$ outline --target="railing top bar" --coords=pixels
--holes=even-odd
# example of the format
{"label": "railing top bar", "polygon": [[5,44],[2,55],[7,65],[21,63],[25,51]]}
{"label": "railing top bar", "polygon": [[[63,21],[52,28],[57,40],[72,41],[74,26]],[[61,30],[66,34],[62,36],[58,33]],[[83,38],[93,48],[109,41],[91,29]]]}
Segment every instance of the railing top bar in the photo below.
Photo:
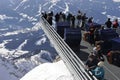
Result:
{"label": "railing top bar", "polygon": [[[49,33],[51,33],[55,36],[54,37],[58,38],[56,39],[61,39],[57,41],[58,44],[56,45],[60,44],[59,45],[64,47],[62,48],[61,46],[61,49],[65,49],[62,51],[66,50],[68,52],[69,56],[67,57],[72,56],[72,59],[76,62],[73,64],[77,64],[75,65],[78,71],[79,70],[83,69],[81,70],[84,71],[85,75],[82,77],[88,77],[89,79],[87,80],[92,80],[92,79],[86,72],[83,66],[83,62],[79,59],[78,58],[77,56],[71,49],[64,41],[54,30],[43,17],[42,19],[41,19],[44,24],[45,24],[47,25],[43,27],[48,27],[49,31],[50,29]],[[95,77],[94,80],[97,80]],[[50,32],[50,31],[51,31],[52,32]],[[51,36],[51,38],[52,38],[52,37]],[[70,63],[71,63],[71,62],[70,61]],[[78,63],[79,63],[79,64],[78,65]],[[81,65],[82,65],[82,66],[81,67]],[[79,68],[80,68],[81,69],[79,69]]]}

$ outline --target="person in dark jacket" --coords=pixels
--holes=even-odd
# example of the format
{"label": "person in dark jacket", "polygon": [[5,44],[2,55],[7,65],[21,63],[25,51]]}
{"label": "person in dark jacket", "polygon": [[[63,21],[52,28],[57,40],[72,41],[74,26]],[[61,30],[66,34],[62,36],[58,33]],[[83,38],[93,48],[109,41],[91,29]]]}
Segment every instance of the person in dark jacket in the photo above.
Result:
{"label": "person in dark jacket", "polygon": [[90,24],[93,23],[93,17],[90,17],[88,20],[89,25]]}
{"label": "person in dark jacket", "polygon": [[100,33],[99,35],[100,31],[99,28],[95,28],[94,35],[94,41],[97,42],[95,41],[100,41]]}
{"label": "person in dark jacket", "polygon": [[59,14],[57,12],[55,16],[55,21],[58,22],[59,20]]}
{"label": "person in dark jacket", "polygon": [[70,14],[69,12],[67,16],[67,20],[69,23],[72,16],[71,12]]}
{"label": "person in dark jacket", "polygon": [[109,17],[108,19],[105,23],[105,24],[107,28],[111,28],[112,24],[111,20],[110,19]]}
{"label": "person in dark jacket", "polygon": [[86,21],[88,18],[86,17],[86,13],[84,13],[81,18],[82,20],[82,25],[80,26],[82,30],[83,29],[84,29]]}
{"label": "person in dark jacket", "polygon": [[47,13],[45,12],[43,12],[42,15],[46,20],[47,18]]}
{"label": "person in dark jacket", "polygon": [[78,21],[77,26],[80,27],[80,26],[82,15],[82,14],[80,10],[78,10],[78,13],[76,17],[77,19],[77,23]]}
{"label": "person in dark jacket", "polygon": [[103,53],[101,47],[101,45],[97,45],[96,48],[96,57],[97,57],[99,61],[104,61]]}
{"label": "person in dark jacket", "polygon": [[53,19],[51,14],[49,13],[47,16],[47,20],[50,25],[52,25],[52,19]]}
{"label": "person in dark jacket", "polygon": [[95,29],[91,24],[90,28],[89,33],[90,31],[89,36],[89,42],[91,45],[95,45],[94,34]]}
{"label": "person in dark jacket", "polygon": [[71,28],[74,28],[75,26],[75,18],[74,14],[71,18]]}
{"label": "person in dark jacket", "polygon": [[99,61],[96,57],[97,56],[95,56],[91,54],[88,56],[88,58],[85,64],[87,69],[87,70],[91,70],[95,69],[95,68],[97,65]]}
{"label": "person in dark jacket", "polygon": [[66,17],[65,13],[62,13],[63,19],[63,21],[66,21]]}

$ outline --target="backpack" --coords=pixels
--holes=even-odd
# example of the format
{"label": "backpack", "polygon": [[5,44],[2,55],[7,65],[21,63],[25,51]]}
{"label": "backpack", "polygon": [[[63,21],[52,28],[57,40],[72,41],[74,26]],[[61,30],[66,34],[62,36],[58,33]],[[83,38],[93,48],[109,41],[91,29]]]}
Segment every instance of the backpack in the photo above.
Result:
{"label": "backpack", "polygon": [[92,71],[93,75],[98,79],[100,80],[104,80],[104,76],[105,72],[103,68],[104,67],[98,67],[100,66],[97,67],[93,70]]}

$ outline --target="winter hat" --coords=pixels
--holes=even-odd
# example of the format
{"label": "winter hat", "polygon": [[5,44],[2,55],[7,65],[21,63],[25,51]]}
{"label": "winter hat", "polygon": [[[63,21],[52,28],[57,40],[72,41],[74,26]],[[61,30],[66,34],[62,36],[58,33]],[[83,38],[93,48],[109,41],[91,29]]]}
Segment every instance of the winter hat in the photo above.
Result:
{"label": "winter hat", "polygon": [[100,61],[97,65],[101,67],[105,64],[104,63],[103,61]]}

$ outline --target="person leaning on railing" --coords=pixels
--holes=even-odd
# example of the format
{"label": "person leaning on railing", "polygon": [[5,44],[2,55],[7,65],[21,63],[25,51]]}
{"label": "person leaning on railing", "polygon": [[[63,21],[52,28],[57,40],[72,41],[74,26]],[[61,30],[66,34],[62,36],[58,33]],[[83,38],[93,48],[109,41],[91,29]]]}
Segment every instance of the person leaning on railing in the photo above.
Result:
{"label": "person leaning on railing", "polygon": [[99,61],[96,57],[95,55],[91,54],[88,56],[88,58],[85,64],[88,71],[90,71],[94,69],[94,67],[95,69]]}
{"label": "person leaning on railing", "polygon": [[103,66],[104,62],[102,61],[100,61],[97,65],[97,67],[93,70],[91,70],[91,71],[95,77],[99,80],[104,80],[105,71],[104,70]]}

